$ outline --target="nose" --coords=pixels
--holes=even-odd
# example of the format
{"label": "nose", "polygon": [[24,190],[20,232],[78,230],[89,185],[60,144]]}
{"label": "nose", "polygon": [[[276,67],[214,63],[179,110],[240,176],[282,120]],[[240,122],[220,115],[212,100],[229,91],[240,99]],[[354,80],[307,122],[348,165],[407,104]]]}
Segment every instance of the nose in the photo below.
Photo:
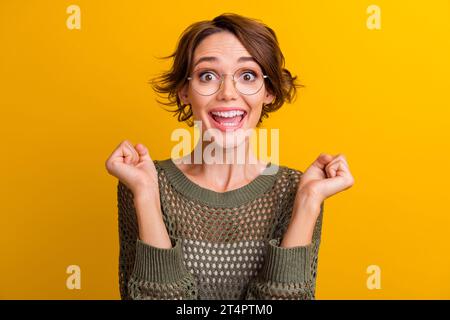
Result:
{"label": "nose", "polygon": [[232,75],[227,74],[222,76],[224,77],[218,92],[218,99],[225,100],[236,99],[238,95]]}

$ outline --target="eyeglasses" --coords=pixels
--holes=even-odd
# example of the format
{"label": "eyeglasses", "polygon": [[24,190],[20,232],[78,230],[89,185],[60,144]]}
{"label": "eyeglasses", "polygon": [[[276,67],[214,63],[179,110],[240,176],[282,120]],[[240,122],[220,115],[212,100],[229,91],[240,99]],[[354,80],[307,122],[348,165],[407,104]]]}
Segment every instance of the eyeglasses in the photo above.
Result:
{"label": "eyeglasses", "polygon": [[[234,74],[230,74],[233,78],[233,82],[237,91],[245,95],[253,95],[260,91],[264,83],[264,80],[269,77],[258,71],[246,68],[236,70]],[[201,95],[208,96],[218,92],[225,78],[224,79],[225,74],[218,75],[215,71],[209,70],[198,70],[187,78],[191,83],[193,89]]]}

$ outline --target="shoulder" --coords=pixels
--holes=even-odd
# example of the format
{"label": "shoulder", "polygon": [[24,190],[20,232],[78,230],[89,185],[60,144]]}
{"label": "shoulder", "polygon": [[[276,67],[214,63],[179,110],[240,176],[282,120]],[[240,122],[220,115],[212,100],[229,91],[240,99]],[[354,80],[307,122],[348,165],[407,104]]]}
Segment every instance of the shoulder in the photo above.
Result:
{"label": "shoulder", "polygon": [[172,159],[171,158],[168,158],[164,159],[152,160],[158,173],[159,174],[164,171],[171,168],[173,165]]}
{"label": "shoulder", "polygon": [[300,178],[300,176],[304,173],[300,170],[292,167],[284,166],[282,164],[281,168],[282,166],[285,170],[287,175],[293,178]]}
{"label": "shoulder", "polygon": [[291,167],[284,165],[279,165],[280,170],[281,170],[279,179],[281,183],[282,183],[286,184],[286,188],[287,187],[292,190],[292,189],[296,190],[297,187],[303,173],[301,170]]}

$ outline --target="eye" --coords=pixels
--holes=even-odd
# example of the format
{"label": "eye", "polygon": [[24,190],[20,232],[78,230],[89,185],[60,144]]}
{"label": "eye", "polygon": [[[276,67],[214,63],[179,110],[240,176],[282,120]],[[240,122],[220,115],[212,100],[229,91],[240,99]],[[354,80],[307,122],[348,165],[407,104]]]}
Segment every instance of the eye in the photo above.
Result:
{"label": "eye", "polygon": [[198,74],[199,80],[203,82],[207,82],[214,81],[218,79],[217,75],[214,72],[208,71],[204,72],[201,72]]}
{"label": "eye", "polygon": [[257,77],[257,73],[253,71],[249,70],[248,70],[241,72],[239,79],[244,81],[245,82],[249,82],[254,81]]}

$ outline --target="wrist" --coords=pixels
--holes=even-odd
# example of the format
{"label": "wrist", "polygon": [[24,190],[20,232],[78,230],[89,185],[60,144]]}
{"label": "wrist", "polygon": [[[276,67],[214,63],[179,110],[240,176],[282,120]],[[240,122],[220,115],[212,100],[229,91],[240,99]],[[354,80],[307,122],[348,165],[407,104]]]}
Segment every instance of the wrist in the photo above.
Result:
{"label": "wrist", "polygon": [[139,186],[132,190],[132,192],[134,196],[134,198],[147,199],[151,199],[158,198],[159,200],[159,191],[156,187],[148,186]]}
{"label": "wrist", "polygon": [[296,198],[293,210],[293,216],[298,216],[303,217],[303,220],[314,222],[317,218],[320,212],[321,203],[316,197],[310,196],[306,194],[299,193]]}
{"label": "wrist", "polygon": [[[150,190],[146,189],[147,190],[140,190],[135,192],[134,195],[134,204],[136,209],[137,209],[138,213],[140,212],[157,211],[159,212],[161,204],[160,205],[160,200],[159,193],[154,192]],[[147,210],[142,210],[145,208]]]}

